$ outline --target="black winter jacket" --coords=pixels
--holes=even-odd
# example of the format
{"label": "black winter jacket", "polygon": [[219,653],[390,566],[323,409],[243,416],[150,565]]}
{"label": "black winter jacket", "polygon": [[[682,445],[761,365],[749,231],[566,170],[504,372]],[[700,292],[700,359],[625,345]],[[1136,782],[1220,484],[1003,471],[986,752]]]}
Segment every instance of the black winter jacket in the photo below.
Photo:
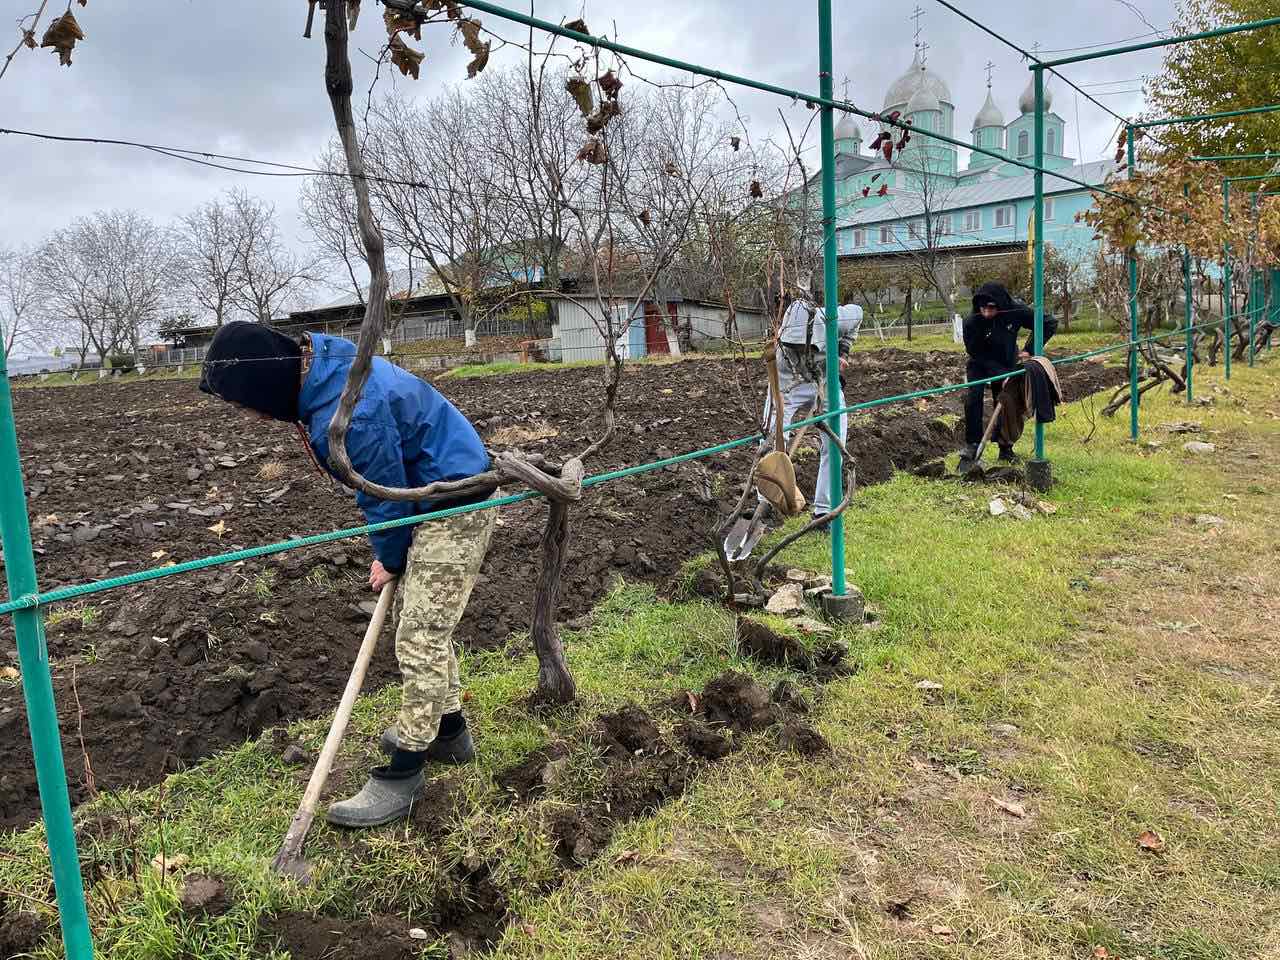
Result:
{"label": "black winter jacket", "polygon": [[[1029,354],[1034,350],[1034,311],[1026,305],[1014,299],[1003,286],[997,283],[989,283],[980,287],[973,296],[973,311],[963,324],[963,340],[972,365],[991,375],[1011,371],[1017,367],[1018,330],[1027,329],[1030,335],[1022,349]],[[1045,343],[1056,333],[1057,320],[1046,313],[1043,329]],[[987,321],[980,313],[981,306],[993,302],[999,311],[993,321]]]}

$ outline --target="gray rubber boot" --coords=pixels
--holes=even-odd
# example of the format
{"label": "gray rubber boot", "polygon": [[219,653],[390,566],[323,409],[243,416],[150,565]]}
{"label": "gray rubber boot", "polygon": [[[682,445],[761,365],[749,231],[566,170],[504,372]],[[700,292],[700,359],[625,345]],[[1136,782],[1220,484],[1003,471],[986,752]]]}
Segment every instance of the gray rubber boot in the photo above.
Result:
{"label": "gray rubber boot", "polygon": [[361,790],[353,797],[330,805],[325,818],[334,826],[352,828],[368,828],[380,826],[407,817],[424,783],[423,773],[419,772],[410,776],[392,779],[371,775]]}
{"label": "gray rubber boot", "polygon": [[[428,759],[435,762],[456,765],[468,763],[475,759],[475,747],[469,728],[464,726],[461,732],[452,738],[442,738],[438,736],[431,744],[427,751]],[[380,739],[380,748],[389,757],[394,753],[398,746],[397,728],[393,725],[385,729]]]}

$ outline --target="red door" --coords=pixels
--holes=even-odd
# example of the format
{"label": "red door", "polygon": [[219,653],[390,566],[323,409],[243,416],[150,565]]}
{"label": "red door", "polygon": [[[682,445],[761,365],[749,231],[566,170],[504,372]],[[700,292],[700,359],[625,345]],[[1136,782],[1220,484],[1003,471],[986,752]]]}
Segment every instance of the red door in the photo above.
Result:
{"label": "red door", "polygon": [[648,354],[670,354],[670,349],[660,312],[652,302],[644,302],[646,349]]}

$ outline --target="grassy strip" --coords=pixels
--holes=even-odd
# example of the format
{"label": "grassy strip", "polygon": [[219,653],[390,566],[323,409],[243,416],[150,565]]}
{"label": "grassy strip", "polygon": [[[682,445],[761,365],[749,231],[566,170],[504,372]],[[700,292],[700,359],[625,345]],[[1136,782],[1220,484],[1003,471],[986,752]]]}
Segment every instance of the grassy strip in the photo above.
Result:
{"label": "grassy strip", "polygon": [[[101,955],[111,958],[260,956],[259,925],[269,913],[296,908],[350,919],[385,912],[415,925],[466,864],[483,863],[510,897],[515,920],[494,953],[498,957],[744,957],[1087,956],[1099,945],[1115,955],[1194,959],[1256,955],[1280,906],[1280,793],[1276,786],[1275,693],[1153,647],[1141,629],[1185,621],[1181,612],[1148,601],[1194,553],[1227,574],[1278,554],[1278,526],[1251,527],[1250,514],[1276,519],[1274,478],[1260,471],[1246,483],[1180,451],[1181,439],[1147,428],[1164,446],[1136,449],[1125,440],[1126,421],[1097,419],[1090,400],[1067,407],[1051,433],[1057,513],[1022,522],[987,515],[985,488],[904,477],[860,493],[848,518],[850,576],[880,610],[879,626],[843,630],[861,673],[826,687],[817,720],[836,752],[814,763],[779,754],[772,736],[760,735],[656,815],[621,827],[606,852],[561,885],[544,822],[597,789],[595,766],[583,761],[528,807],[504,803],[493,773],[553,739],[578,735],[601,712],[630,701],[650,702],[734,666],[772,680],[782,674],[737,659],[730,616],[710,604],[661,602],[644,588],[621,586],[609,594],[590,628],[567,639],[584,698],[578,712],[540,716],[523,705],[536,668],[524,645],[467,659],[469,708],[484,753],[478,767],[444,776],[427,804],[448,819],[442,837],[418,824],[351,837],[318,824],[309,845],[317,882],[305,890],[273,879],[266,866],[290,817],[306,773],[284,765],[266,740],[221,755],[153,790],[104,797],[82,812],[87,861],[117,865],[90,892]],[[1238,368],[1229,392],[1202,373],[1198,389],[1216,403],[1194,413],[1227,449],[1260,442],[1280,450],[1279,367]],[[148,864],[161,852],[229,880],[234,906],[214,919],[181,910],[176,879],[163,879]],[[335,793],[357,786],[374,755],[376,735],[395,709],[395,690],[362,699],[335,781]],[[39,827],[0,840],[0,891],[49,890]],[[1247,556],[1213,550],[1213,542],[1169,545],[1169,530],[1196,531],[1183,517],[1212,510],[1251,533]],[[1164,395],[1144,400],[1144,424],[1188,419],[1186,407]],[[793,547],[785,562],[823,569],[824,540]],[[1139,848],[1135,837],[1150,828],[1166,841],[1160,855]],[[292,732],[314,751],[325,725],[313,721]],[[447,957],[448,944],[435,941],[424,956]]]}

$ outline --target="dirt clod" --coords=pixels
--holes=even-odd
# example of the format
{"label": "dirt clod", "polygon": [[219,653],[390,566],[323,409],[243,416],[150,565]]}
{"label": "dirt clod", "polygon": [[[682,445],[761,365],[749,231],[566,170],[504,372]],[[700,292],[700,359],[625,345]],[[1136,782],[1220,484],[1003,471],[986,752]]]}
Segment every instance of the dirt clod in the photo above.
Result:
{"label": "dirt clod", "polygon": [[709,722],[723,724],[740,731],[752,731],[762,729],[778,720],[778,709],[771,703],[768,693],[750,677],[742,673],[730,672],[714,679],[705,686],[701,701],[702,710]]}
{"label": "dirt clod", "polygon": [[608,751],[622,758],[653,749],[662,735],[652,717],[638,706],[627,706],[617,712],[600,716],[598,738]]}
{"label": "dirt clod", "polygon": [[520,801],[526,801],[543,792],[555,776],[569,752],[567,744],[557,742],[534,751],[517,763],[499,772],[495,777],[497,785]]}
{"label": "dirt clod", "polygon": [[181,895],[181,903],[183,910],[189,913],[201,913],[213,915],[225,912],[229,905],[224,882],[216,877],[199,874],[191,874],[184,878]]}
{"label": "dirt clod", "polygon": [[708,727],[704,724],[691,721],[681,724],[677,732],[680,740],[692,755],[710,760],[718,760],[728,755],[732,749],[731,741],[723,734]]}
{"label": "dirt clod", "polygon": [[794,720],[786,723],[781,729],[779,735],[779,743],[782,748],[805,757],[813,757],[830,752],[831,748],[825,737],[810,725]]}
{"label": "dirt clod", "polygon": [[772,701],[779,706],[793,713],[806,714],[810,712],[811,707],[805,695],[795,683],[786,679],[778,681],[771,695]]}
{"label": "dirt clod", "polygon": [[795,637],[777,633],[764,624],[750,618],[739,618],[737,626],[737,636],[739,651],[744,655],[765,664],[803,669],[808,669],[811,664],[810,655]]}

